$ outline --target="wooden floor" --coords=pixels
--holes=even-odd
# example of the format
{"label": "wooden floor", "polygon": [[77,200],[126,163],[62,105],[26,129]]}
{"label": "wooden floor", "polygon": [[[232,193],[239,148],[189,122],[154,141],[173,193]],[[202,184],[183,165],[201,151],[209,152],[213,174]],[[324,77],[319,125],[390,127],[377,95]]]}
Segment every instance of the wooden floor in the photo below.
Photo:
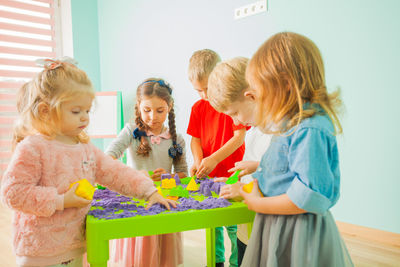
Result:
{"label": "wooden floor", "polygon": [[[376,238],[366,239],[358,236],[345,229],[339,224],[339,229],[343,230],[342,235],[349,250],[355,266],[360,267],[400,267],[400,243],[396,240],[390,244],[381,244]],[[192,231],[184,232],[184,266],[191,267],[202,267],[206,266],[205,230]],[[16,267],[15,258],[12,251],[11,242],[11,211],[0,203],[0,267]],[[226,263],[229,259],[230,243],[225,231]]]}

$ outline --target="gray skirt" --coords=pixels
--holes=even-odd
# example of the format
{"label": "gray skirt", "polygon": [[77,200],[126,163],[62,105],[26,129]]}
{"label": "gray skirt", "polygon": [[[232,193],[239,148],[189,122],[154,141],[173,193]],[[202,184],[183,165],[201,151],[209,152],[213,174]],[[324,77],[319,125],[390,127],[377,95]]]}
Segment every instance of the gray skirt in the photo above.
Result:
{"label": "gray skirt", "polygon": [[333,218],[329,211],[324,215],[318,215],[309,213],[296,215],[280,215],[256,214],[250,239],[241,266],[248,267],[257,267],[259,266],[268,267],[339,267],[354,266]]}

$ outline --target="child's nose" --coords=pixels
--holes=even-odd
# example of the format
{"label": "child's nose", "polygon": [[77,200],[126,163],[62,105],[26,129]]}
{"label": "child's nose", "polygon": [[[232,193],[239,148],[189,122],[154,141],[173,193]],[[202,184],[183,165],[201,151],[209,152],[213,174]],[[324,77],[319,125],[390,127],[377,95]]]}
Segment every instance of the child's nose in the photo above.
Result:
{"label": "child's nose", "polygon": [[85,113],[85,114],[82,115],[84,116],[81,116],[81,121],[85,121],[89,119],[89,114]]}

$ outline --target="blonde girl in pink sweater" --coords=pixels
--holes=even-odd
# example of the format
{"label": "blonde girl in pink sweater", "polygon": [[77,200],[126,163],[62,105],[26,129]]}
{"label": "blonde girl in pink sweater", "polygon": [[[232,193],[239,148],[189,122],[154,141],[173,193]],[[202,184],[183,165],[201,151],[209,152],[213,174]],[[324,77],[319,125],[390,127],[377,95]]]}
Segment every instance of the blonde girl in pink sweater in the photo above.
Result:
{"label": "blonde girl in pink sweater", "polygon": [[33,80],[23,86],[17,96],[17,107],[20,117],[15,129],[13,141],[15,146],[12,159],[2,179],[1,190],[2,199],[14,212],[14,248],[18,266],[82,266],[82,256],[85,251],[85,217],[90,207],[90,201],[75,195],[76,186],[69,188],[70,184],[85,177],[92,185],[96,182],[125,195],[149,200],[149,207],[157,202],[167,206],[176,204],[172,201],[167,200],[158,194],[152,180],[141,173],[113,159],[91,144],[84,130],[89,124],[89,113],[95,94],[93,87],[85,72],[76,67],[72,59],[64,58],[60,60],[43,60],[44,68]]}

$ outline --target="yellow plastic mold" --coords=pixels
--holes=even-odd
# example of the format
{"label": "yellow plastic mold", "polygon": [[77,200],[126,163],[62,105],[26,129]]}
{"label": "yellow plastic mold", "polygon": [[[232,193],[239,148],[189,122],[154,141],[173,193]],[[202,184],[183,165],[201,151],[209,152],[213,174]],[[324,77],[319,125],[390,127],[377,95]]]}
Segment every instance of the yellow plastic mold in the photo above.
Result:
{"label": "yellow plastic mold", "polygon": [[86,199],[91,200],[93,199],[93,196],[95,191],[95,187],[92,186],[87,179],[82,179],[78,181],[71,184],[70,187],[71,188],[74,184],[78,183],[79,184],[75,192],[75,194]]}

